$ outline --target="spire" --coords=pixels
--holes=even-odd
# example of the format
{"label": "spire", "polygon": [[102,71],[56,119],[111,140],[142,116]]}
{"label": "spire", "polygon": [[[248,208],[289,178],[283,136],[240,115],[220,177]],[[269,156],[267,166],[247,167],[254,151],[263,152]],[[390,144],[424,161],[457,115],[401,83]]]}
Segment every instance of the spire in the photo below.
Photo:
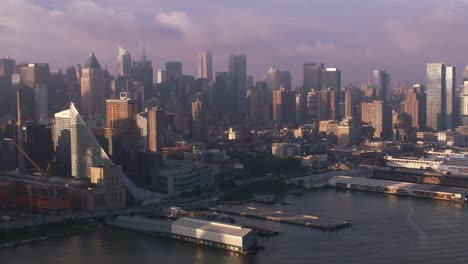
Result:
{"label": "spire", "polygon": [[101,69],[101,67],[94,53],[92,52],[89,56],[87,61],[84,67],[84,68],[97,69]]}

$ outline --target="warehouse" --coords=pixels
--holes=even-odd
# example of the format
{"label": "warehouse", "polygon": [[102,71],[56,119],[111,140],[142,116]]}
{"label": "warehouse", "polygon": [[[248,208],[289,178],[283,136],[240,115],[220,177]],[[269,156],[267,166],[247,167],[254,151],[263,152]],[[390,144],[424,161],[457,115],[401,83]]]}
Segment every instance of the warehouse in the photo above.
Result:
{"label": "warehouse", "polygon": [[257,235],[254,230],[235,225],[217,222],[196,219],[183,217],[175,221],[172,225],[172,232],[173,238],[194,243],[223,249],[236,252],[247,253],[255,251],[257,242]]}
{"label": "warehouse", "polygon": [[391,181],[379,180],[345,176],[335,176],[329,180],[329,185],[339,188],[358,190],[366,191],[381,192],[390,194],[411,196],[427,198],[460,202],[466,202],[468,197],[468,190],[464,188],[447,187],[435,185]]}

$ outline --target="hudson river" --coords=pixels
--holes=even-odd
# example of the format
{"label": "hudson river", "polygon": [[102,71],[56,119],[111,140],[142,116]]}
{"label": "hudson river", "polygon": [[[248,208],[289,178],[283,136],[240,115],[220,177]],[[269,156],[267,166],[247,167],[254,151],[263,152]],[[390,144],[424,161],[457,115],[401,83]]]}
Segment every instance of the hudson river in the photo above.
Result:
{"label": "hudson river", "polygon": [[266,248],[253,255],[241,256],[234,256],[224,251],[168,240],[156,238],[149,235],[107,227],[97,232],[61,239],[44,241],[36,245],[26,245],[13,249],[0,250],[0,264],[45,263],[87,264],[156,263],[263,263],[269,264],[284,263],[419,263],[468,263],[468,209],[465,205],[438,201],[360,192],[343,192],[330,189],[323,189],[297,196],[284,197],[292,205],[282,206],[264,206],[278,210],[308,214],[338,220],[349,220],[354,224],[350,228],[334,232],[327,232],[297,226],[293,226],[270,222],[254,221],[283,232],[282,236],[275,237],[268,239],[260,238],[258,242]]}

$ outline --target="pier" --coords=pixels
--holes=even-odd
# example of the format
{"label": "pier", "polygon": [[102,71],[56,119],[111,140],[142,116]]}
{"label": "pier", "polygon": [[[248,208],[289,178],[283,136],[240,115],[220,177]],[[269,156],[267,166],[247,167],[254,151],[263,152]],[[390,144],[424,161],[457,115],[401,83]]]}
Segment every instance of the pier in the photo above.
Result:
{"label": "pier", "polygon": [[293,225],[301,226],[319,229],[327,231],[332,231],[348,227],[352,224],[348,221],[343,221],[326,219],[315,216],[307,215],[294,214],[281,211],[276,211],[270,210],[260,209],[253,207],[223,205],[215,207],[209,208],[211,210],[227,214],[270,221]]}

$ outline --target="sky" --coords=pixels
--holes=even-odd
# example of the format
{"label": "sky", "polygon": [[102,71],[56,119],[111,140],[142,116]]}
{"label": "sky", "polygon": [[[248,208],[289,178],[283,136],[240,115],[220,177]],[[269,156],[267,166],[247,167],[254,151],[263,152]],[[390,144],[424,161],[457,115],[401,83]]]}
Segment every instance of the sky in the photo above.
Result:
{"label": "sky", "polygon": [[426,63],[439,62],[457,65],[460,78],[462,70],[468,62],[468,0],[271,0],[65,0],[0,0],[0,57],[10,57],[19,62],[49,62],[53,69],[84,63],[92,50],[102,65],[107,65],[110,72],[115,72],[118,46],[122,46],[130,51],[134,60],[142,57],[142,44],[145,39],[147,56],[153,63],[153,68],[164,68],[165,61],[182,61],[184,74],[196,75],[198,50],[210,49],[213,53],[215,71],[227,71],[229,54],[246,54],[248,71],[257,81],[262,79],[270,66],[292,71],[294,85],[302,83],[302,65],[307,62],[323,62],[328,67],[336,67],[342,70],[343,84],[366,80],[373,69],[385,69],[392,74],[392,81],[406,80],[425,83]]}

